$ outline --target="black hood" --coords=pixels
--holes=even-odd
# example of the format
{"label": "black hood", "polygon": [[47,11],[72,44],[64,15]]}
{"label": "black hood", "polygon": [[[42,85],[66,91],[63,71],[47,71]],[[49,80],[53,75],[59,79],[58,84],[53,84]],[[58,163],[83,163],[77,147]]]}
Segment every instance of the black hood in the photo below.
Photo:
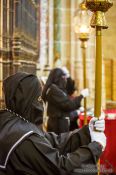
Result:
{"label": "black hood", "polygon": [[42,116],[43,110],[43,106],[40,100],[38,102],[38,97],[40,97],[41,93],[41,85],[36,76],[31,74],[24,73],[20,72],[22,73],[17,73],[5,79],[3,83],[3,88],[5,96],[5,100],[7,109],[3,110],[0,111],[0,168],[1,168],[5,169],[9,158],[11,154],[22,141],[31,135],[35,133],[39,135],[43,136],[43,132],[37,127],[33,123],[41,124],[42,122],[43,114]]}
{"label": "black hood", "polygon": [[75,81],[70,77],[68,77],[67,80],[66,88],[67,92],[67,94],[71,96],[71,94],[72,96],[75,91],[76,90],[77,90],[76,86],[75,85]]}
{"label": "black hood", "polygon": [[51,71],[49,75],[43,90],[42,97],[46,102],[46,93],[49,87],[53,84],[57,85],[58,87],[64,91],[66,90],[66,80],[62,77],[66,75],[63,70],[59,68],[56,68],[52,70]]}
{"label": "black hood", "polygon": [[3,83],[3,91],[4,89],[6,108],[20,115],[24,118],[36,124],[36,121],[39,125],[40,124],[42,123],[43,113],[43,107],[42,102],[37,99],[41,96],[42,89],[41,85],[37,77],[34,75],[22,72],[19,72],[5,79]]}

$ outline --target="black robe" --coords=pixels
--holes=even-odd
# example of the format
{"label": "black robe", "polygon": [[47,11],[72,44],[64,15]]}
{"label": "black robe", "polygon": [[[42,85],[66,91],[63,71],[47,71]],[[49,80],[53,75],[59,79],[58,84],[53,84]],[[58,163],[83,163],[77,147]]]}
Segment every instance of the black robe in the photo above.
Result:
{"label": "black robe", "polygon": [[51,70],[43,90],[42,97],[44,101],[48,104],[47,112],[48,118],[47,131],[51,132],[55,132],[57,134],[63,133],[69,131],[70,127],[70,112],[77,109],[81,106],[81,101],[83,98],[82,94],[74,99],[70,99],[67,94],[66,89],[66,87],[67,81],[65,73],[62,69],[58,68],[54,68],[56,69]]}
{"label": "black robe", "polygon": [[101,153],[101,148],[98,143],[94,142],[91,143],[91,141],[88,127],[87,126],[83,128],[78,131],[72,132],[57,136],[53,133],[45,133],[36,127],[35,123],[38,121],[40,125],[42,121],[42,115],[43,109],[42,104],[40,99],[41,91],[41,87],[39,82],[36,76],[30,74],[22,73],[18,73],[4,80],[4,89],[6,106],[8,109],[0,111],[0,175],[64,175],[75,174],[79,175],[83,174],[86,165],[86,171],[89,171],[88,175],[90,175],[92,171],[97,169],[95,168],[97,160]]}
{"label": "black robe", "polygon": [[75,99],[70,99],[68,95],[60,89],[59,88],[57,85],[53,84],[52,84],[48,90],[48,92],[46,96],[46,99],[48,103],[47,113],[49,118],[48,119],[48,124],[47,131],[51,132],[55,132],[57,134],[69,131],[70,123],[70,112],[76,110],[74,109],[78,109],[81,105],[81,102],[83,98],[83,96],[81,95],[77,97],[73,98]]}
{"label": "black robe", "polygon": [[[58,136],[53,133],[45,133],[38,129],[36,126],[29,122],[24,121],[24,119],[17,117],[10,113],[8,118],[4,116],[8,116],[8,112],[1,111],[0,116],[0,128],[1,132],[0,143],[0,175],[2,174],[1,171],[8,175],[51,175],[74,174],[78,175],[85,174],[82,172],[86,171],[86,174],[90,175],[97,174],[90,171],[96,171],[96,163],[101,153],[101,149],[99,145],[95,142],[90,143],[90,136],[88,127],[86,126],[79,130],[75,130],[74,132],[65,133]],[[4,134],[5,129],[6,133]],[[5,119],[3,122],[3,118]],[[4,130],[2,130],[3,126]]]}

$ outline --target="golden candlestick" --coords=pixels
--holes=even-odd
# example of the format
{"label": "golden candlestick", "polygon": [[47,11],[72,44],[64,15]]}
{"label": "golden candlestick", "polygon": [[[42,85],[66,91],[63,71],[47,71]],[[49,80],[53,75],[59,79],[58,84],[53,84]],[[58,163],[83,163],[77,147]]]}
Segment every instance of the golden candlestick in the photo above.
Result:
{"label": "golden candlestick", "polygon": [[[94,111],[94,115],[95,117],[99,117],[101,114],[101,108],[102,90],[102,29],[107,29],[108,27],[106,23],[105,16],[105,14],[104,13],[114,4],[109,0],[86,0],[86,7],[93,12],[93,15],[91,21],[91,27],[97,28],[96,29],[96,62],[95,79],[95,98]],[[100,174],[100,161],[99,159],[98,168],[98,175]]]}
{"label": "golden candlestick", "polygon": [[[86,51],[87,45],[88,35],[85,34],[79,38],[81,41],[82,54],[83,62],[83,87],[86,88],[87,87],[86,78]],[[84,98],[84,125],[87,125],[87,114],[86,110],[87,108],[87,100],[88,99]]]}
{"label": "golden candlestick", "polygon": [[95,107],[94,105],[95,110],[94,115],[97,117],[99,117],[101,113],[101,100],[102,92],[101,94],[102,84],[102,29],[106,29],[109,27],[106,24],[105,16],[104,13],[114,4],[109,0],[86,0],[86,7],[93,12],[93,15],[91,21],[91,27],[95,27],[96,29],[96,62],[95,79]]}
{"label": "golden candlestick", "polygon": [[[85,1],[84,1],[80,4],[80,8],[76,11],[75,16],[75,33],[77,34],[77,38],[81,41],[82,54],[83,64],[83,87],[85,88],[87,87],[86,82],[86,54],[87,42],[89,38],[89,16],[88,11],[85,4]],[[87,113],[86,115],[87,101],[85,97],[84,100],[84,125],[87,125]]]}

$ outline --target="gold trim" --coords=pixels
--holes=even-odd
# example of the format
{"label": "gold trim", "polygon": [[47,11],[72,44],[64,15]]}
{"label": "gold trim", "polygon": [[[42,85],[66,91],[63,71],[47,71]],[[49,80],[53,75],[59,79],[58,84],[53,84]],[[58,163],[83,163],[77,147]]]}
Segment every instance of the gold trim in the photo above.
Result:
{"label": "gold trim", "polygon": [[94,12],[91,22],[91,27],[101,27],[103,29],[107,29],[108,27],[106,24],[105,15],[103,14],[107,11],[108,11],[109,8],[112,7],[113,3],[109,0],[86,0],[86,7],[93,12]]}
{"label": "gold trim", "polygon": [[112,4],[111,0],[86,0],[86,7],[93,12],[100,11],[104,12],[109,11],[107,10],[113,6],[113,2]]}
{"label": "gold trim", "polygon": [[106,23],[106,20],[104,12],[98,11],[96,11],[93,15],[91,21],[91,27],[97,27],[95,26],[102,27],[103,29],[107,29],[108,27]]}

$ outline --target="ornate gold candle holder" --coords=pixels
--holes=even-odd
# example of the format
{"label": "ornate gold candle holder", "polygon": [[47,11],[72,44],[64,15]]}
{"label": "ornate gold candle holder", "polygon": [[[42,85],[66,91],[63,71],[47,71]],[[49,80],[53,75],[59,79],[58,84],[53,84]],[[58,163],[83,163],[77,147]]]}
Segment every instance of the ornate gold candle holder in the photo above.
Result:
{"label": "ornate gold candle holder", "polygon": [[91,20],[91,27],[97,27],[95,26],[100,27],[104,29],[107,29],[108,27],[106,23],[105,16],[104,12],[105,14],[106,10],[107,12],[109,8],[112,7],[113,3],[112,4],[111,0],[86,0],[86,6],[90,11],[94,12]]}

